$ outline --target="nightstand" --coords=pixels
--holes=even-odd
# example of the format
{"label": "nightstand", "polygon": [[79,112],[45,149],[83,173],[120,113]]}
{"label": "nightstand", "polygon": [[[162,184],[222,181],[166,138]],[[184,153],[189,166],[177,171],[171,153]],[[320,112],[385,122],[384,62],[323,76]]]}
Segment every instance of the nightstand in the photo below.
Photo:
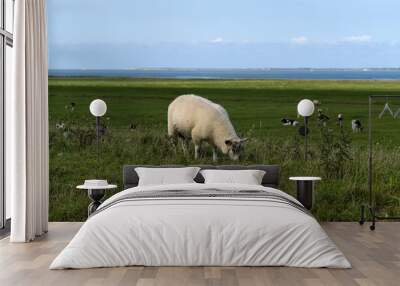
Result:
{"label": "nightstand", "polygon": [[91,202],[88,207],[88,216],[90,216],[99,207],[101,203],[101,199],[104,197],[106,190],[110,189],[114,189],[117,188],[117,185],[108,184],[106,180],[85,180],[85,183],[76,187],[78,189],[82,189],[87,190],[88,196],[90,198]]}
{"label": "nightstand", "polygon": [[314,182],[319,181],[322,179],[319,177],[290,177],[289,180],[296,181],[297,185],[297,200],[304,205],[304,207],[310,210],[312,209],[314,197],[313,191],[314,187]]}

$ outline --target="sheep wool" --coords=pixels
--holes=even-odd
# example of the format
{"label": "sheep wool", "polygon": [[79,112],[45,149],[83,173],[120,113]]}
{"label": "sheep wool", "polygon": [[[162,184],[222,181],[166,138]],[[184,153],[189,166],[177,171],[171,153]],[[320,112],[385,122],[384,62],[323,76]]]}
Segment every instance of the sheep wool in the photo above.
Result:
{"label": "sheep wool", "polygon": [[178,137],[191,138],[195,146],[195,158],[197,158],[202,142],[208,142],[213,148],[213,160],[217,159],[216,149],[220,150],[223,154],[228,154],[231,159],[237,160],[245,139],[240,139],[237,134],[230,120],[227,112],[222,106],[202,97],[194,95],[181,95],[174,100],[168,107],[168,135],[172,137]]}

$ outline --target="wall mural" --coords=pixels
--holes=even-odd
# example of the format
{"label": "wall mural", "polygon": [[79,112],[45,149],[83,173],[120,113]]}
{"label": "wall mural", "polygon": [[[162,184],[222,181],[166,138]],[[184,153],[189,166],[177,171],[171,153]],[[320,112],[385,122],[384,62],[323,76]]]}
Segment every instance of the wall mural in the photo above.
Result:
{"label": "wall mural", "polygon": [[[50,215],[52,220],[85,220],[88,201],[86,194],[75,190],[75,186],[90,178],[96,178],[98,172],[110,181],[121,186],[123,164],[278,164],[282,166],[281,188],[293,194],[296,186],[287,178],[297,175],[311,175],[325,178],[317,185],[316,202],[313,212],[321,220],[358,220],[360,203],[367,198],[367,133],[364,127],[368,124],[368,95],[372,90],[390,88],[400,91],[399,83],[383,82],[292,81],[282,80],[273,81],[239,80],[205,80],[70,78],[50,77],[50,138],[51,206]],[[393,201],[398,190],[399,151],[398,119],[387,112],[378,117],[386,103],[384,99],[374,102],[375,177],[385,179],[376,183],[378,206]],[[96,121],[89,110],[89,104],[98,97],[107,103],[107,112],[101,119],[99,128],[100,144],[98,157],[96,139]],[[297,115],[297,103],[306,97],[314,102],[315,112],[309,119],[307,132],[304,128],[304,118]],[[304,136],[308,133],[308,161],[304,160]],[[390,207],[382,211],[392,215],[399,207]],[[389,103],[392,109],[400,108],[400,102],[394,101]],[[198,95],[183,95],[192,92]]]}
{"label": "wall mural", "polygon": [[[368,200],[368,96],[373,95],[400,95],[400,54],[397,25],[387,25],[399,21],[393,6],[371,1],[365,4],[360,14],[360,5],[347,5],[345,10],[339,1],[297,3],[288,0],[247,2],[222,0],[218,1],[134,1],[122,0],[111,6],[108,1],[49,0],[47,4],[49,49],[50,175],[50,220],[86,220],[89,200],[85,191],[75,189],[87,179],[106,179],[119,187],[106,191],[107,197],[121,190],[123,164],[182,164],[279,164],[282,168],[280,188],[291,194],[296,194],[296,184],[288,178],[294,176],[315,176],[323,178],[316,184],[315,203],[312,212],[319,220],[359,220],[361,203]],[[390,217],[400,211],[400,132],[400,99],[382,97],[374,100],[372,107],[374,146],[374,188],[379,214]],[[88,108],[96,98],[105,102],[106,112],[96,119]],[[303,99],[308,99],[305,109],[299,112],[298,105]],[[307,107],[311,101],[314,110],[308,115]]]}

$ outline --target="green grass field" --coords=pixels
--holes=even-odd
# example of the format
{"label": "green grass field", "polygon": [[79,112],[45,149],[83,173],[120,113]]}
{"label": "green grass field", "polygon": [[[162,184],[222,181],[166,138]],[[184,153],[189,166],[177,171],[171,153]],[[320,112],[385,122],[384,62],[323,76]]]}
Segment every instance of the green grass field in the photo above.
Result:
{"label": "green grass field", "polygon": [[[245,164],[255,163],[278,164],[282,165],[282,176],[281,189],[294,195],[294,184],[286,179],[290,175],[320,175],[325,179],[317,186],[316,206],[312,211],[320,220],[357,220],[359,212],[359,204],[367,198],[367,135],[368,95],[376,94],[389,95],[400,94],[400,81],[298,81],[276,80],[170,80],[148,79],[85,79],[51,78],[49,82],[50,142],[50,220],[85,220],[88,200],[85,192],[75,190],[75,186],[82,183],[84,179],[95,177],[97,168],[94,141],[94,119],[89,113],[88,106],[93,99],[100,98],[106,101],[108,108],[104,121],[107,126],[107,133],[102,142],[102,153],[99,171],[103,177],[121,186],[122,164],[165,164],[169,163],[192,164],[211,163],[210,152],[206,150],[204,156],[196,162],[191,155],[185,156],[179,147],[173,144],[166,136],[167,118],[167,106],[178,95],[192,93],[205,97],[226,107],[238,134],[251,138],[240,163]],[[384,99],[374,103],[373,117],[376,158],[375,187],[377,191],[377,202],[383,214],[391,214],[400,211],[400,135],[399,131],[400,119],[394,119],[388,115],[378,120],[378,115],[384,106]],[[301,158],[303,142],[295,127],[284,127],[279,123],[282,117],[296,119],[296,108],[298,101],[304,98],[319,100],[324,113],[332,118],[325,129],[318,125],[315,116],[311,121],[311,160],[306,164]],[[350,119],[360,119],[364,125],[364,132],[356,134],[351,132]],[[343,113],[345,120],[343,139],[335,121],[338,113]],[[400,107],[400,100],[389,102],[394,112]],[[56,123],[64,123],[64,128],[56,129]],[[220,163],[232,163],[226,158],[221,158]],[[341,162],[343,152],[349,154],[349,160],[345,156]],[[73,112],[69,107],[71,103],[75,104]],[[134,130],[129,129],[131,124],[135,126]],[[346,139],[351,141],[347,146]]]}

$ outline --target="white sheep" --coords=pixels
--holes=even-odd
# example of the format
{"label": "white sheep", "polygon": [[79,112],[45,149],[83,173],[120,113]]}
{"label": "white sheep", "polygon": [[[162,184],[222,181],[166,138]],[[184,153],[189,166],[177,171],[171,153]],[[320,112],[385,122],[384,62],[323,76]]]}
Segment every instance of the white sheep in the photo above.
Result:
{"label": "white sheep", "polygon": [[224,154],[228,154],[232,160],[238,160],[240,154],[243,149],[243,143],[248,139],[242,139],[238,137],[226,111],[223,107],[199,96],[193,95],[181,95],[174,100],[168,107],[168,135],[171,137],[176,137],[191,138],[195,146],[195,159],[199,157],[199,152],[202,142],[208,142],[213,148],[213,160],[217,161],[217,148]]}

